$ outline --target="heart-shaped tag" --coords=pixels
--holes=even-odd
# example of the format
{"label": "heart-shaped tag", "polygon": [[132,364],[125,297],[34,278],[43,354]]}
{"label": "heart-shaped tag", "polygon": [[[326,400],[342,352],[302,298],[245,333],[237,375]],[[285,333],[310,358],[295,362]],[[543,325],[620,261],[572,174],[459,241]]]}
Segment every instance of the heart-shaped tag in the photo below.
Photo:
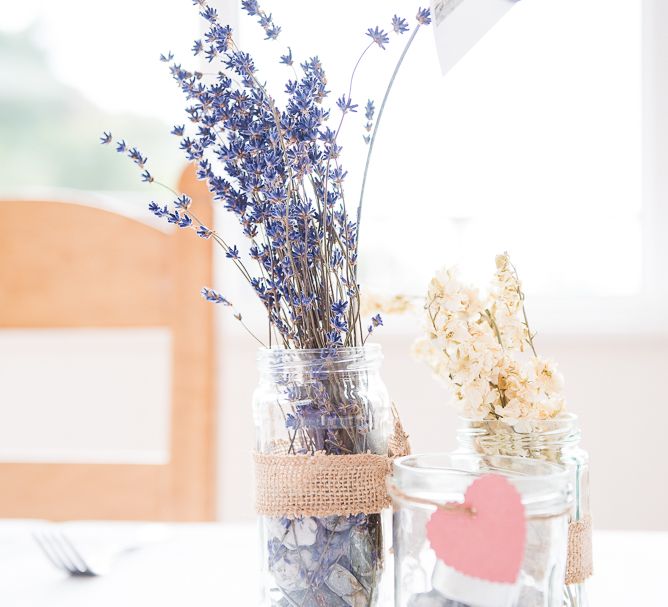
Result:
{"label": "heart-shaped tag", "polygon": [[512,584],[516,582],[524,556],[526,536],[525,514],[520,495],[516,489],[504,476],[488,474],[477,478],[467,489],[463,506],[467,508],[438,508],[432,515],[427,525],[427,537],[438,558],[445,564],[466,575],[489,581]]}

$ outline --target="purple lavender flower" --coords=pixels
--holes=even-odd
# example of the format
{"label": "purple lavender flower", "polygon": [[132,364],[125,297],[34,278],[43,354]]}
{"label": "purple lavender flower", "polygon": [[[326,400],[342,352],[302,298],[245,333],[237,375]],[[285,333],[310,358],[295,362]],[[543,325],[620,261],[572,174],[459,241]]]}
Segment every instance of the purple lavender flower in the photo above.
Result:
{"label": "purple lavender flower", "polygon": [[180,228],[188,228],[192,226],[192,219],[189,215],[185,214],[183,214],[177,224]]}
{"label": "purple lavender flower", "polygon": [[153,176],[152,176],[148,170],[144,170],[141,175],[141,176],[143,182],[152,183],[154,180]]}
{"label": "purple lavender flower", "polygon": [[334,170],[330,171],[330,178],[333,184],[340,186],[342,186],[346,176],[347,176],[347,171],[344,171],[342,167],[338,166]]}
{"label": "purple lavender flower", "polygon": [[339,300],[339,301],[333,303],[331,307],[332,311],[335,315],[341,315],[345,314],[345,312],[348,306],[348,301]]}
{"label": "purple lavender flower", "polygon": [[373,42],[377,44],[381,49],[386,49],[385,45],[389,42],[389,37],[386,32],[378,27],[373,28],[368,28],[366,35],[372,38]]}
{"label": "purple lavender flower", "polygon": [[327,346],[332,347],[339,347],[343,345],[342,337],[340,331],[333,330],[326,333]]}
{"label": "purple lavender flower", "polygon": [[203,5],[204,7],[200,13],[203,18],[208,21],[213,23],[217,20],[218,16],[216,9],[213,8],[207,5]]}
{"label": "purple lavender flower", "polygon": [[160,57],[160,61],[166,63],[172,61],[174,57],[173,53],[170,50],[166,55],[161,53]]}
{"label": "purple lavender flower", "polygon": [[168,215],[168,209],[166,205],[162,207],[156,203],[152,201],[148,206],[149,211],[158,217],[163,217]]}
{"label": "purple lavender flower", "polygon": [[371,133],[373,126],[373,120],[375,111],[375,107],[373,101],[369,99],[365,107],[365,114],[366,122],[364,128],[367,133],[362,136],[366,144],[370,144],[371,137],[370,133]]}
{"label": "purple lavender flower", "polygon": [[271,14],[268,14],[261,9],[257,0],[242,0],[242,9],[246,11],[251,16],[255,16],[259,17],[258,22],[260,26],[264,29],[266,35],[265,40],[276,39],[280,33],[281,28],[275,25]]}
{"label": "purple lavender flower", "polygon": [[218,292],[212,289],[206,287],[201,290],[201,294],[206,300],[217,304],[221,304],[225,306],[231,306],[232,304],[224,297]]}
{"label": "purple lavender flower", "polygon": [[370,98],[365,106],[365,117],[368,121],[372,120],[374,116],[375,108],[373,101]]}
{"label": "purple lavender flower", "polygon": [[203,225],[200,225],[197,229],[196,233],[200,237],[206,239],[210,238],[213,234],[213,231]]}
{"label": "purple lavender flower", "polygon": [[127,152],[129,158],[142,169],[144,168],[147,161],[147,157],[143,156],[139,150],[135,146]]}
{"label": "purple lavender flower", "polygon": [[174,202],[174,206],[181,209],[186,210],[190,208],[192,201],[190,197],[185,194],[180,195]]}
{"label": "purple lavender flower", "polygon": [[352,112],[357,112],[358,104],[353,104],[351,99],[346,97],[347,96],[343,95],[336,102],[337,106],[343,113]]}
{"label": "purple lavender flower", "polygon": [[118,140],[116,148],[116,152],[121,153],[125,153],[127,148],[126,143],[124,140]]}
{"label": "purple lavender flower", "polygon": [[332,316],[331,319],[331,323],[333,327],[337,330],[341,332],[347,333],[349,329],[348,325],[345,319],[341,316]]}
{"label": "purple lavender flower", "polygon": [[429,25],[431,22],[431,16],[430,9],[426,8],[420,8],[416,16],[417,21],[421,25]]}
{"label": "purple lavender flower", "polygon": [[394,32],[398,34],[402,34],[406,32],[409,28],[407,20],[398,16],[399,15],[394,15],[392,19],[392,27]]}
{"label": "purple lavender flower", "polygon": [[277,39],[281,31],[281,28],[273,24],[271,24],[265,28],[266,36],[265,40],[276,39]]}
{"label": "purple lavender flower", "polygon": [[376,328],[383,325],[383,321],[381,316],[382,315],[378,314],[371,318],[371,325],[368,326],[367,331],[367,336],[372,334],[375,328]]}
{"label": "purple lavender flower", "polygon": [[249,16],[255,16],[259,14],[259,3],[255,0],[242,0],[242,9],[246,11]]}
{"label": "purple lavender flower", "polygon": [[288,51],[286,55],[281,55],[280,59],[280,63],[290,66],[294,65],[293,64],[293,59],[292,52],[290,47],[288,47]]}
{"label": "purple lavender flower", "polygon": [[110,132],[106,132],[106,130],[100,138],[100,142],[103,144],[108,144],[112,142],[112,133]]}

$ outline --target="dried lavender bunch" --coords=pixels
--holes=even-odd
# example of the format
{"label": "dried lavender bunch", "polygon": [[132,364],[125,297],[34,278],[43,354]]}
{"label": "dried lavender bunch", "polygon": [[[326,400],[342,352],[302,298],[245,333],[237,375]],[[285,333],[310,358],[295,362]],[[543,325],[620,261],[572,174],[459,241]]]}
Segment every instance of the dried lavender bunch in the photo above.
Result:
{"label": "dried lavender bunch", "polygon": [[[288,454],[324,452],[331,455],[387,451],[387,444],[376,444],[369,438],[383,430],[375,394],[367,394],[368,372],[340,373],[345,347],[361,346],[383,319],[377,314],[364,323],[360,311],[360,286],[357,281],[359,229],[363,195],[356,209],[348,209],[344,192],[345,175],[338,138],[346,117],[357,112],[358,104],[353,101],[353,83],[358,66],[373,47],[385,49],[391,36],[379,27],[367,29],[369,39],[353,69],[346,92],[336,98],[336,118],[331,129],[332,111],[326,105],[329,95],[324,69],[317,55],[297,64],[290,49],[280,59],[293,77],[284,85],[288,100],[281,108],[261,80],[252,56],[240,48],[230,27],[220,22],[217,12],[203,0],[193,0],[208,25],[204,38],[195,41],[192,51],[216,68],[212,74],[189,70],[174,61],[171,53],[161,56],[186,98],[190,125],[176,125],[172,131],[189,161],[196,163],[198,179],[206,180],[214,198],[238,219],[246,244],[231,242],[227,236],[202,223],[192,211],[190,197],[172,190],[170,202],[151,202],[148,210],[166,221],[215,242],[252,288],[268,314],[269,328],[267,345],[277,342],[295,356],[295,350],[317,350],[322,355],[295,375],[277,378],[283,409],[281,434],[289,445]],[[264,523],[271,604],[283,607],[369,607],[377,603],[379,578],[384,566],[381,515],[374,513],[345,517],[265,518]],[[368,149],[364,181],[383,109],[398,70],[420,27],[430,24],[429,9],[420,9],[376,117],[373,101],[367,102],[365,112]],[[242,8],[259,22],[269,40],[278,39],[281,29],[255,0],[243,0]],[[164,186],[150,174],[145,154],[121,141],[116,141],[116,151],[126,155],[142,170],[142,180]],[[212,303],[232,307],[231,301],[215,290],[205,287],[201,294]],[[398,37],[410,30],[407,20],[396,16],[391,20],[392,32]],[[113,144],[111,133],[103,134],[102,144]],[[237,310],[234,317],[243,322]]]}
{"label": "dried lavender bunch", "polygon": [[[239,47],[230,26],[220,22],[217,11],[202,0],[192,0],[209,26],[203,38],[194,42],[193,55],[204,57],[216,70],[210,74],[188,69],[173,60],[172,52],[161,56],[186,98],[190,125],[176,125],[173,130],[188,160],[197,164],[199,179],[206,180],[215,199],[237,218],[247,242],[241,247],[210,226],[203,225],[192,212],[189,197],[169,189],[174,197],[168,202],[150,202],[149,211],[180,228],[195,230],[200,237],[214,240],[252,288],[266,310],[270,324],[266,346],[276,340],[285,348],[331,348],[362,345],[375,328],[383,323],[379,315],[364,323],[360,313],[360,286],[357,280],[359,226],[363,197],[352,213],[347,207],[343,184],[347,173],[341,161],[341,146],[336,142],[346,117],[359,109],[352,96],[355,71],[372,47],[385,49],[391,36],[379,27],[369,28],[366,35],[370,38],[353,70],[347,92],[338,97],[335,104],[339,115],[334,129],[330,128],[331,111],[325,104],[329,96],[325,74],[317,55],[296,65],[290,49],[280,59],[295,76],[284,85],[288,98],[284,108],[279,106],[260,78],[252,56]],[[395,69],[374,125],[374,104],[370,100],[365,107],[368,150],[364,181],[382,112],[398,70],[418,30],[431,22],[429,9],[419,9],[414,27]],[[268,41],[278,39],[281,29],[255,0],[242,0],[242,8],[263,27]],[[116,142],[117,151],[126,155],[141,168],[144,182],[160,184],[147,169],[147,157],[121,140]],[[391,22],[391,32],[399,37],[410,29],[407,20],[395,15]],[[223,295],[206,287],[201,293],[210,302],[231,305]],[[100,139],[105,145],[114,142],[110,132]]]}

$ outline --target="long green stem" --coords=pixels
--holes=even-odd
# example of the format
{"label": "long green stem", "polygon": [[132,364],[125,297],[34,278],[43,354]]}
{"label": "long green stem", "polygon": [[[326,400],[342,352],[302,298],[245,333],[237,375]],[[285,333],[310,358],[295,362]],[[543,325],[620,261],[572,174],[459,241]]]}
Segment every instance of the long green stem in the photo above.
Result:
{"label": "long green stem", "polygon": [[360,193],[360,197],[357,212],[358,246],[359,248],[359,237],[364,195],[371,157],[373,150],[379,126],[389,95],[391,91],[397,75],[407,53],[420,27],[419,23],[413,31],[400,56],[389,82],[382,101],[369,145]]}

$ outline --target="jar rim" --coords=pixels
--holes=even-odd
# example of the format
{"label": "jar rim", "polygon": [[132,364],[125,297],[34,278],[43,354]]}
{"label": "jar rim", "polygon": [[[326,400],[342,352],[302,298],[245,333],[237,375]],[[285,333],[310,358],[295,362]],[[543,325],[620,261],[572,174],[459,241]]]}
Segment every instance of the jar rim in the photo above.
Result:
{"label": "jar rim", "polygon": [[482,475],[492,473],[499,474],[507,478],[519,492],[528,515],[561,512],[572,500],[572,489],[570,485],[570,472],[563,466],[545,461],[513,456],[451,453],[435,453],[431,452],[406,456],[394,459],[392,480],[404,494],[423,497],[428,495],[446,501],[463,501],[463,497],[471,483]]}
{"label": "jar rim", "polygon": [[376,353],[380,354],[382,351],[381,345],[377,343],[372,343],[359,346],[343,346],[331,348],[286,348],[282,346],[262,347],[258,348],[258,358],[278,355],[279,353],[288,354],[296,354],[311,355],[320,354],[324,352],[335,352],[344,354],[367,353]]}
{"label": "jar rim", "polygon": [[362,346],[342,347],[332,348],[298,349],[278,347],[272,348],[259,348],[257,356],[257,361],[261,374],[270,375],[304,371],[311,368],[320,372],[324,366],[327,373],[351,373],[378,369],[383,359],[381,345],[375,343]]}
{"label": "jar rim", "polygon": [[518,424],[511,424],[502,419],[479,419],[460,417],[460,426],[457,431],[458,438],[474,438],[479,441],[492,442],[498,437],[498,430],[502,430],[502,435],[510,440],[522,442],[538,437],[544,442],[544,447],[550,447],[551,442],[557,442],[564,445],[568,444],[572,445],[579,443],[581,435],[578,415],[571,412],[564,412],[553,418],[543,419],[520,419]]}
{"label": "jar rim", "polygon": [[[533,423],[541,423],[560,422],[569,423],[574,426],[579,421],[579,417],[575,412],[565,411],[554,417],[545,419],[522,419],[518,421],[525,421]],[[498,422],[504,423],[504,419],[480,419],[463,416],[459,416],[460,421],[470,424],[475,423]]]}

